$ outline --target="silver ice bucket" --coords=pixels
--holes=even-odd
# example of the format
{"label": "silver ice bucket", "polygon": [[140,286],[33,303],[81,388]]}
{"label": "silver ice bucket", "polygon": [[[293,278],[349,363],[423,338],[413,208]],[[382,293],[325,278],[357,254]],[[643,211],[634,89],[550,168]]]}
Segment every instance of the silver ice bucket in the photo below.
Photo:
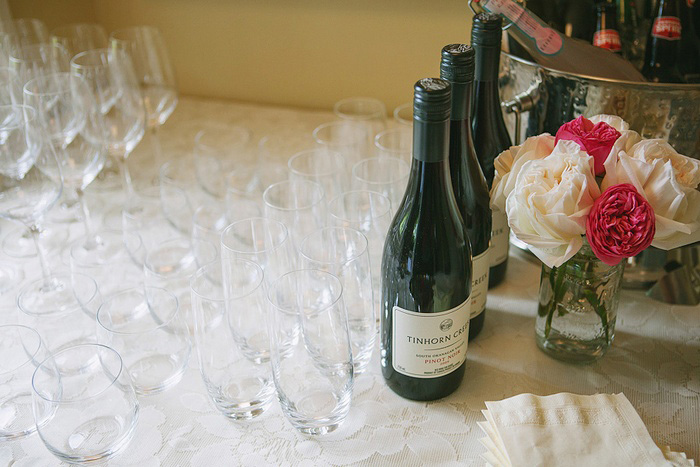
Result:
{"label": "silver ice bucket", "polygon": [[502,53],[499,86],[506,113],[506,123],[516,144],[521,141],[521,135],[530,136],[546,132],[554,134],[562,124],[581,115],[590,116],[603,113],[620,116],[645,138],[661,138],[669,141],[679,153],[700,159],[700,84],[665,84],[630,82],[596,78],[568,73],[546,68],[506,53]]}
{"label": "silver ice bucket", "polygon": [[[601,113],[620,116],[645,138],[660,138],[668,141],[681,154],[700,159],[700,84],[661,84],[618,81],[568,73],[542,67],[536,64],[502,52],[500,62],[499,85],[506,124],[516,145],[527,137],[547,132],[554,135],[562,124],[581,115],[589,117]],[[650,248],[635,258],[629,258],[624,278],[627,288],[647,288],[665,276],[670,264],[674,263],[695,268],[700,260],[689,263],[689,258],[698,258],[698,244],[667,252]],[[522,248],[527,246],[512,237],[513,244]]]}

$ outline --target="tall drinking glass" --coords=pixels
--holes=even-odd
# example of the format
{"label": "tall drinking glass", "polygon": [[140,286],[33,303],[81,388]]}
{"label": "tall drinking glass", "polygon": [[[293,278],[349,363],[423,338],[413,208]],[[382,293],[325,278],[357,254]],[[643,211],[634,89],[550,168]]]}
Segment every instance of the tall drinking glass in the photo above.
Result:
{"label": "tall drinking glass", "polygon": [[360,124],[350,121],[339,120],[322,124],[315,128],[313,132],[313,138],[317,145],[331,152],[338,152],[343,155],[348,165],[349,169],[356,163],[369,155],[370,133],[366,127]]}
{"label": "tall drinking glass", "polygon": [[267,218],[255,218],[243,219],[230,224],[221,234],[221,250],[222,262],[225,266],[235,259],[244,259],[251,260],[262,268],[266,285],[295,268],[295,255],[288,230],[282,222]]}
{"label": "tall drinking glass", "polygon": [[293,245],[296,249],[308,234],[326,225],[326,201],[323,188],[320,184],[306,180],[291,180],[274,184],[267,188],[263,194],[265,216],[279,221],[285,224],[291,235]]}
{"label": "tall drinking glass", "polygon": [[300,248],[300,267],[304,269],[314,269],[326,271],[339,278],[343,287],[343,296],[346,307],[353,358],[354,371],[355,375],[364,372],[371,358],[377,333],[372,281],[367,238],[357,230],[339,227],[328,227],[310,234],[304,240]]}
{"label": "tall drinking glass", "polygon": [[381,158],[371,158],[365,159],[359,162],[353,167],[352,174],[352,185],[354,190],[364,190],[378,192],[386,196],[390,199],[392,206],[396,209],[400,205],[403,198],[407,183],[410,170],[409,164],[404,160],[392,157],[383,157]]}
{"label": "tall drinking glass", "polygon": [[354,122],[363,126],[367,129],[367,135],[369,139],[368,143],[370,145],[376,134],[382,131],[386,128],[386,108],[383,102],[375,98],[361,97],[353,97],[341,100],[335,103],[333,110],[336,116],[342,120]]}
{"label": "tall drinking glass", "polygon": [[346,163],[343,157],[340,153],[325,150],[325,149],[318,148],[300,152],[294,155],[289,159],[288,163],[290,174],[290,180],[309,180],[320,184],[323,188],[326,199],[329,200],[334,198],[344,191],[348,183],[348,173],[346,170]]}
{"label": "tall drinking glass", "polygon": [[353,367],[349,333],[341,282],[338,278],[324,271],[312,270],[298,270],[286,274],[272,284],[268,292],[271,359],[274,380],[283,413],[296,429],[304,433],[314,435],[332,432],[342,423],[349,411],[353,385]]}
{"label": "tall drinking glass", "polygon": [[411,129],[413,124],[413,102],[409,102],[398,106],[394,109],[393,114],[394,120],[399,124],[404,127]]}
{"label": "tall drinking glass", "polygon": [[392,128],[381,132],[376,135],[374,141],[377,157],[392,157],[404,160],[410,163],[412,156],[412,140],[413,136],[411,131],[405,128]]}
{"label": "tall drinking glass", "polygon": [[196,330],[195,334],[199,359],[200,372],[209,396],[218,410],[231,419],[239,420],[253,418],[263,413],[269,406],[275,393],[269,367],[269,341],[264,344],[268,351],[265,359],[250,358],[241,342],[247,343],[248,323],[253,324],[253,330],[257,335],[261,332],[267,342],[264,313],[266,305],[262,291],[263,273],[259,266],[249,260],[233,260],[228,270],[234,274],[223,281],[222,264],[218,261],[200,268],[191,279],[192,303],[195,315]]}
{"label": "tall drinking glass", "polygon": [[178,102],[177,87],[174,69],[171,64],[164,39],[157,28],[149,26],[135,26],[114,31],[110,36],[110,45],[113,49],[122,50],[128,53],[133,63],[136,76],[140,86],[146,111],[148,128],[157,168],[164,162],[162,152],[161,144],[158,134],[160,126],[164,124],[173,112]]}

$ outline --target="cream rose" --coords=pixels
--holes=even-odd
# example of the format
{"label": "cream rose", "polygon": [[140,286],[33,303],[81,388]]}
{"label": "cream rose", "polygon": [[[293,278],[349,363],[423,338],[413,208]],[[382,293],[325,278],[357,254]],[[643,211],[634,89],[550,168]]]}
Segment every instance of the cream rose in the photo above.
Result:
{"label": "cream rose", "polygon": [[506,210],[510,227],[518,239],[530,245],[533,253],[550,267],[559,267],[578,252],[582,245],[582,237],[585,233],[586,218],[596,198],[601,194],[594,175],[593,158],[582,151],[577,143],[563,140],[558,142],[551,153],[546,158],[527,161],[518,173],[514,188],[509,194],[506,201]]}
{"label": "cream rose", "polygon": [[521,145],[512,147],[502,152],[496,159],[494,163],[495,173],[491,193],[491,207],[501,211],[505,212],[506,199],[515,186],[517,177],[523,166],[527,162],[531,160],[541,159],[549,155],[553,151],[555,138],[546,133],[541,135],[530,137]]}
{"label": "cream rose", "polygon": [[654,210],[656,221],[656,232],[652,246],[663,249],[670,249],[700,241],[700,193],[697,189],[700,184],[700,161],[679,154],[665,141],[658,139],[651,139],[640,141],[625,150],[621,150],[616,157],[610,157],[606,162],[606,175],[602,184],[603,191],[613,185],[627,183],[633,184],[640,194],[645,197]]}
{"label": "cream rose", "polygon": [[588,119],[593,123],[596,124],[600,122],[606,123],[621,132],[624,131],[629,130],[630,127],[628,123],[621,118],[617,116],[605,114],[599,114]]}

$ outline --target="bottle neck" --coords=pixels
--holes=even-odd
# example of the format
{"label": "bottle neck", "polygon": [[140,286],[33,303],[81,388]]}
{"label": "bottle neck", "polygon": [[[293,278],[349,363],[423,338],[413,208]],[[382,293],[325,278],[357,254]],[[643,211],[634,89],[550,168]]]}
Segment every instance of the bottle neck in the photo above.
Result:
{"label": "bottle neck", "polygon": [[476,66],[475,73],[475,79],[481,82],[485,82],[489,81],[496,82],[498,77],[498,73],[500,54],[500,47],[488,46],[474,45]]}
{"label": "bottle neck", "polygon": [[463,83],[457,83],[451,82],[452,88],[452,104],[450,121],[468,121],[470,117],[471,105],[471,98],[473,86],[473,82]]}
{"label": "bottle neck", "polygon": [[434,123],[425,122],[418,119],[414,119],[413,128],[413,152],[414,166],[416,161],[425,162],[437,162],[448,160],[449,140],[449,121]]}

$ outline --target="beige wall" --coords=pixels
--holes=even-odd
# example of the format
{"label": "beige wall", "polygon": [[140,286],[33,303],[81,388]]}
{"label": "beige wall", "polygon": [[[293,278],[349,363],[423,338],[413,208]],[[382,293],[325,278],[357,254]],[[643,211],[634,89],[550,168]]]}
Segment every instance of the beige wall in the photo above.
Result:
{"label": "beige wall", "polygon": [[51,27],[67,21],[98,21],[109,30],[131,25],[150,24],[161,29],[168,45],[182,94],[316,108],[331,108],[334,101],[351,96],[371,96],[384,100],[389,110],[411,98],[413,84],[418,78],[437,75],[440,48],[447,43],[467,41],[471,15],[464,0],[229,0],[9,0],[15,17],[32,16],[42,19]]}

